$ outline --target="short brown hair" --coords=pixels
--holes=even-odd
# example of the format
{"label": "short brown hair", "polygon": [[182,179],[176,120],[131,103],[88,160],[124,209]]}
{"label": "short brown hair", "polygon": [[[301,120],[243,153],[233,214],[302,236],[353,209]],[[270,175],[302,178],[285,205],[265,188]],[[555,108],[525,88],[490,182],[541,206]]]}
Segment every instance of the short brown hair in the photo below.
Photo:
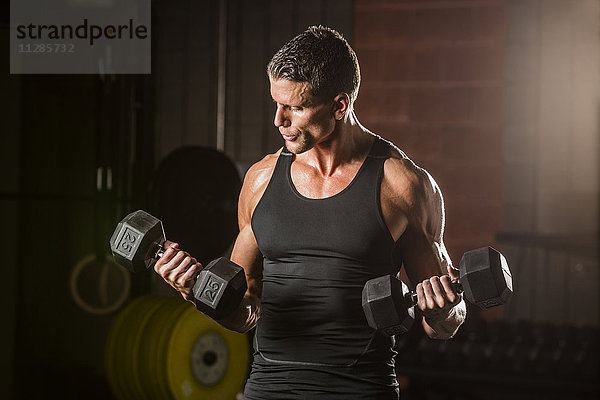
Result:
{"label": "short brown hair", "polygon": [[306,82],[310,85],[311,94],[323,100],[331,98],[342,92],[347,93],[352,104],[357,97],[360,84],[360,70],[357,57],[354,51],[341,34],[330,28],[322,26],[311,26],[304,32],[296,36],[283,46],[273,57],[267,67],[267,74],[274,79],[286,79],[299,82]]}

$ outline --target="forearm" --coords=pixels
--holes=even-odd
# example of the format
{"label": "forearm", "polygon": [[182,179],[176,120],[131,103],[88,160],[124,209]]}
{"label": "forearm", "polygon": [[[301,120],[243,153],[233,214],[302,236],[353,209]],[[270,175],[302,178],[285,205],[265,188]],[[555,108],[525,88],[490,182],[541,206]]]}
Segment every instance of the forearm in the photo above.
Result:
{"label": "forearm", "polygon": [[255,326],[260,316],[261,307],[260,304],[260,300],[254,296],[247,294],[242,300],[242,301],[236,310],[231,314],[226,317],[216,321],[217,323],[230,330],[242,333],[247,332]]}
{"label": "forearm", "polygon": [[433,339],[448,339],[453,337],[456,333],[466,317],[466,306],[464,300],[462,300],[447,311],[439,309],[435,312],[430,311],[424,313],[424,317],[422,321],[423,328],[428,336]]}

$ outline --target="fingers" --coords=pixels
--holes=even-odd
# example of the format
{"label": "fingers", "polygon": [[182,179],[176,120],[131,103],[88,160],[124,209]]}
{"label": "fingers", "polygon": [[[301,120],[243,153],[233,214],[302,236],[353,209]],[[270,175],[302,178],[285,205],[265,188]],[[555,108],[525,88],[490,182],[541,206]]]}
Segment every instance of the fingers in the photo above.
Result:
{"label": "fingers", "polygon": [[180,253],[179,251],[173,248],[167,248],[166,250],[156,263],[154,267],[155,271],[162,277],[166,279],[168,274],[173,268],[174,264],[173,261]]}
{"label": "fingers", "polygon": [[177,249],[178,247],[179,249],[179,244],[175,242],[172,242],[168,240],[167,239],[163,245],[163,248],[169,248],[169,247]]}
{"label": "fingers", "polygon": [[195,282],[195,278],[202,268],[201,264],[195,261],[195,258],[194,260],[194,264],[179,278],[178,283],[185,287],[192,287]]}
{"label": "fingers", "polygon": [[201,264],[187,252],[178,249],[178,244],[171,242],[165,242],[164,248],[166,249],[164,253],[154,266],[155,271],[170,285],[174,288],[182,292],[183,296],[189,295],[189,289],[194,285],[196,276],[202,268]]}
{"label": "fingers", "polygon": [[187,256],[182,260],[176,268],[172,270],[171,274],[169,275],[168,282],[172,283],[173,286],[179,290],[183,288],[189,288],[193,286],[195,282],[197,274],[199,273],[203,266],[193,257]]}
{"label": "fingers", "polygon": [[434,294],[430,280],[425,280],[417,285],[416,291],[418,296],[418,305],[421,310],[435,309],[436,304]]}
{"label": "fingers", "polygon": [[456,301],[458,297],[453,286],[451,277],[447,275],[439,277],[440,287],[440,295],[444,297],[446,301],[453,305]]}
{"label": "fingers", "polygon": [[168,246],[170,247],[165,246],[166,249],[163,254],[155,264],[154,267],[155,272],[162,276],[162,272],[161,271],[165,269],[164,268],[173,258],[178,252],[175,247]]}
{"label": "fingers", "polygon": [[185,273],[189,269],[190,265],[194,264],[197,261],[188,255],[190,254],[181,251],[166,265],[171,267],[166,271],[167,279],[170,282],[176,283],[179,277]]}
{"label": "fingers", "polygon": [[417,306],[423,311],[438,309],[442,309],[454,306],[459,300],[459,296],[455,293],[450,276],[446,275],[440,277],[434,276],[418,284],[416,288],[418,299]]}

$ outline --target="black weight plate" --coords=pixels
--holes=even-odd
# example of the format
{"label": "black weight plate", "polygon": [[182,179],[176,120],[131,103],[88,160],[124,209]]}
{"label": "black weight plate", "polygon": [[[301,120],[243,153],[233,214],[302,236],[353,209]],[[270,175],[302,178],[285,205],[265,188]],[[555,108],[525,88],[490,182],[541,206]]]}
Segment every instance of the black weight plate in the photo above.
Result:
{"label": "black weight plate", "polygon": [[172,152],[161,161],[155,175],[152,192],[154,209],[153,213],[163,221],[167,239],[179,242],[182,248],[204,263],[223,254],[228,248],[237,234],[237,205],[241,182],[238,171],[234,163],[223,153],[211,148],[201,147],[182,147]]}

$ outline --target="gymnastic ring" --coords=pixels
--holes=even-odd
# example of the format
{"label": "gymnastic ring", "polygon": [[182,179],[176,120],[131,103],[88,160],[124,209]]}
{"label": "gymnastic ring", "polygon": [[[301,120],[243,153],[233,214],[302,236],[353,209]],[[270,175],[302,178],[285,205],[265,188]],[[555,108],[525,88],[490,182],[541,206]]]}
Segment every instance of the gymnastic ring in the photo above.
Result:
{"label": "gymnastic ring", "polygon": [[[123,278],[123,289],[118,297],[114,302],[102,307],[91,305],[82,298],[77,287],[77,281],[82,270],[98,258],[95,254],[89,254],[81,259],[74,267],[71,272],[70,279],[70,292],[73,299],[79,308],[91,314],[98,315],[105,315],[115,311],[123,305],[129,297],[131,285],[131,281],[130,274],[122,267],[113,260],[111,255],[105,255],[103,265],[113,265],[117,267]],[[99,291],[106,287],[106,269],[104,269],[99,281],[100,283]]]}

